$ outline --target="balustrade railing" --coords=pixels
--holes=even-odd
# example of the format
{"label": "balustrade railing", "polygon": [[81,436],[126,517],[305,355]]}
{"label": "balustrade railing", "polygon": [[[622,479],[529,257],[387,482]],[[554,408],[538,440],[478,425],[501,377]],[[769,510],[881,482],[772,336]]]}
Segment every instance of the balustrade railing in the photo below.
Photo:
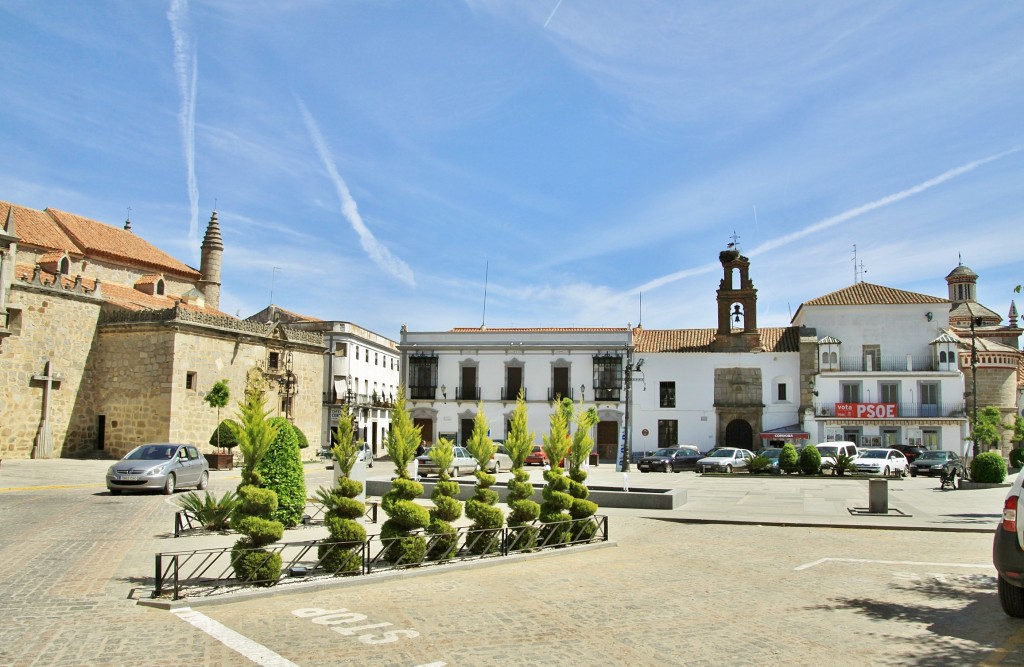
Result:
{"label": "balustrade railing", "polygon": [[820,417],[834,417],[856,419],[929,418],[927,417],[944,418],[962,418],[966,416],[966,403],[960,402],[922,403],[901,402],[897,403],[827,403],[823,402],[815,403],[815,414]]}

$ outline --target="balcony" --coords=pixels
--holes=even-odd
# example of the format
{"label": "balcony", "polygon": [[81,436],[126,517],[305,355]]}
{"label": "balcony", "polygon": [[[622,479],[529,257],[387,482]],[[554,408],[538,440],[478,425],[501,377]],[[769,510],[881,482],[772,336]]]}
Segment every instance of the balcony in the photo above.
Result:
{"label": "balcony", "polygon": [[519,392],[522,391],[524,400],[527,400],[527,395],[528,393],[525,387],[505,387],[501,389],[501,401],[513,401],[517,400]]}
{"label": "balcony", "polygon": [[918,418],[966,418],[965,402],[921,403],[823,403],[814,404],[815,414],[820,417],[834,417],[842,419],[895,419]]}
{"label": "balcony", "polygon": [[566,398],[575,399],[572,388],[567,387],[563,388],[557,388],[553,387],[548,389],[548,401],[551,402],[557,399]]}
{"label": "balcony", "polygon": [[437,387],[432,385],[425,385],[423,386],[409,386],[410,400],[436,400]]}
{"label": "balcony", "polygon": [[935,359],[930,355],[884,355],[880,357],[868,358],[861,356],[840,356],[837,363],[827,364],[821,363],[820,368],[821,373],[840,372],[932,372],[938,371]]}
{"label": "balcony", "polygon": [[456,400],[466,400],[479,401],[481,396],[480,387],[458,387],[456,390]]}

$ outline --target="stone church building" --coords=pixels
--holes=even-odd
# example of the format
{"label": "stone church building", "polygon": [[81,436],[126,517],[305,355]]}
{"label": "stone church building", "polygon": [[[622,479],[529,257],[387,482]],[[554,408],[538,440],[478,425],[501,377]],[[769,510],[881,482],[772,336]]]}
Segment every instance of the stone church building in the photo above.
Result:
{"label": "stone church building", "polygon": [[319,444],[321,400],[296,401],[301,391],[316,396],[323,382],[323,338],[320,333],[293,329],[279,322],[242,321],[218,310],[224,247],[216,212],[210,218],[201,247],[200,269],[190,267],[132,233],[130,220],[121,228],[51,208],[40,211],[0,201],[0,458],[89,456],[99,452],[117,458],[143,442],[189,442],[213,452],[208,442],[217,425],[217,412],[202,399],[216,381],[227,379],[232,398],[219,417],[235,417],[248,372],[257,371],[266,378],[270,413],[287,417],[306,434],[314,451]]}

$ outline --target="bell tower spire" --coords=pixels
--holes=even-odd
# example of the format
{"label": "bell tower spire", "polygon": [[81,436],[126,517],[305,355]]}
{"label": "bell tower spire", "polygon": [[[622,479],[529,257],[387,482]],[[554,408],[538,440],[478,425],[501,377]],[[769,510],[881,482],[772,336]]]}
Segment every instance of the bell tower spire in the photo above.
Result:
{"label": "bell tower spire", "polygon": [[760,335],[757,326],[757,291],[749,275],[749,260],[735,248],[737,244],[735,239],[729,245],[730,249],[721,252],[719,258],[723,268],[723,278],[717,291],[718,313],[718,328],[714,343],[714,351],[729,352],[740,352],[761,349]]}
{"label": "bell tower spire", "polygon": [[204,294],[207,307],[215,310],[219,309],[219,298],[221,282],[221,273],[222,255],[224,247],[219,227],[216,210],[214,209],[207,227],[201,247],[201,255],[199,287]]}

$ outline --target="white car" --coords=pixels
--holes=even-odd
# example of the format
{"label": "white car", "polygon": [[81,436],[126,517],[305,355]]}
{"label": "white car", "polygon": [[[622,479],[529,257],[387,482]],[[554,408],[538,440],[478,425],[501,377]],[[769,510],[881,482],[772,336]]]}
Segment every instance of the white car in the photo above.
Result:
{"label": "white car", "polygon": [[509,471],[512,467],[512,459],[507,453],[503,444],[497,444],[497,449],[493,456],[492,456],[486,472],[496,474],[503,471]]}
{"label": "white car", "polygon": [[848,441],[831,442],[821,443],[815,446],[819,453],[821,458],[821,463],[820,468],[822,472],[829,471],[833,471],[836,463],[836,458],[838,454],[844,454],[854,459],[857,458],[860,452],[856,444]]}
{"label": "white car", "polygon": [[908,472],[908,462],[904,454],[894,449],[880,449],[873,448],[862,450],[852,463],[857,473],[880,475],[886,477],[890,476],[905,477]]}
{"label": "white car", "polygon": [[707,457],[700,459],[696,462],[696,469],[697,473],[713,472],[717,471],[731,473],[734,469],[747,467],[749,458],[755,456],[752,452],[745,449],[725,447],[715,449],[708,453]]}

